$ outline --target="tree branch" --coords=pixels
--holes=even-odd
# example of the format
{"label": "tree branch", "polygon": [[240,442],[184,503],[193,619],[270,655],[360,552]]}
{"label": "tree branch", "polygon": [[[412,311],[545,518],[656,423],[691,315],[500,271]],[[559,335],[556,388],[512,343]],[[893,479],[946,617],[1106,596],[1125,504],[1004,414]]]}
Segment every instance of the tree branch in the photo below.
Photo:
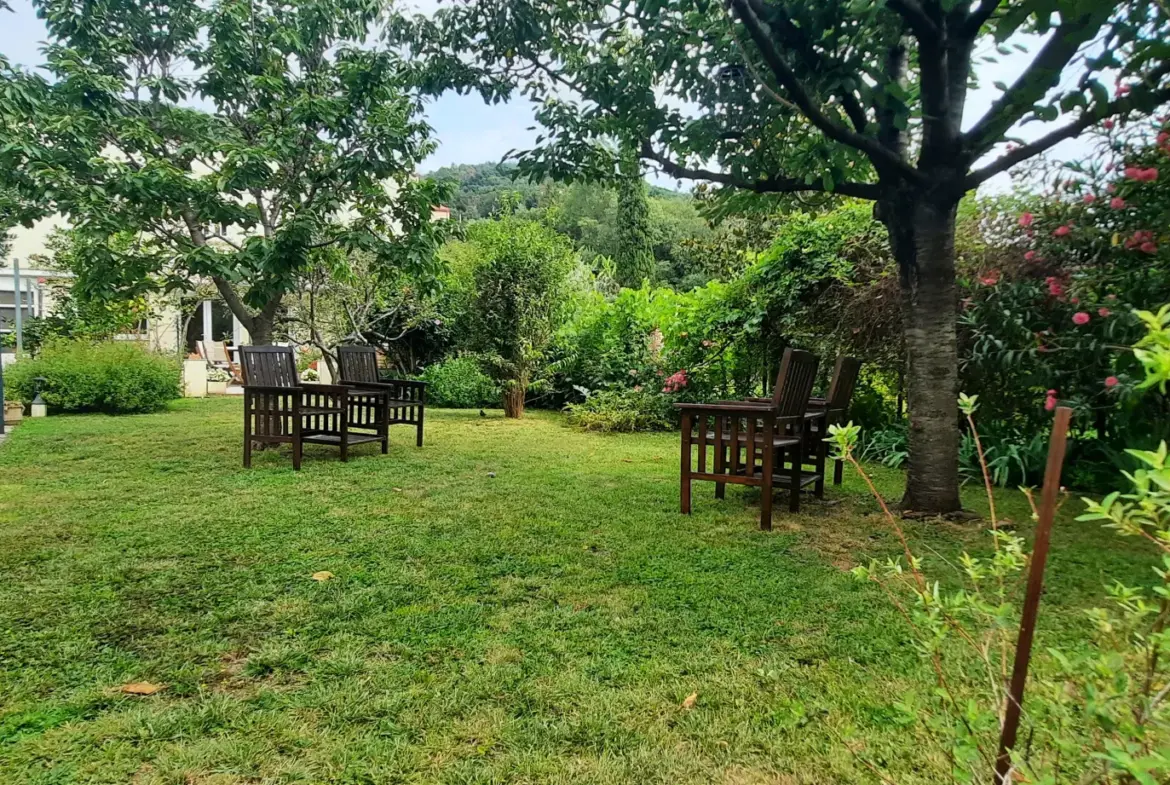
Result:
{"label": "tree branch", "polygon": [[[1087,110],[1077,119],[1031,142],[1012,150],[981,169],[971,172],[964,182],[964,190],[971,190],[992,177],[1025,160],[1044,152],[1060,142],[1073,137],[1104,119],[1131,110],[1149,110],[1170,100],[1170,87],[1159,90],[1138,87],[1129,95],[1105,105],[1095,111]],[[1170,73],[1170,62],[1160,67],[1151,77],[1159,78]]]}
{"label": "tree branch", "polygon": [[960,35],[970,41],[977,37],[985,23],[989,20],[1000,5],[1000,0],[980,0],[979,4],[971,11],[960,31]]}
{"label": "tree branch", "polygon": [[895,171],[900,175],[917,182],[923,179],[922,174],[909,164],[892,153],[873,138],[851,130],[834,122],[817,107],[804,86],[784,60],[774,45],[761,20],[749,6],[749,0],[727,0],[729,5],[744,24],[762,56],[779,83],[787,92],[801,113],[828,138],[864,152],[877,168]]}
{"label": "tree branch", "polygon": [[725,173],[710,170],[686,167],[671,160],[664,155],[655,151],[649,142],[644,142],[640,152],[643,157],[658,163],[664,173],[679,179],[706,180],[757,193],[825,192],[869,200],[877,200],[880,194],[879,185],[853,182],[839,182],[827,190],[821,182],[807,183],[802,179],[782,177],[770,177],[753,181],[747,181]]}
{"label": "tree branch", "polygon": [[934,39],[938,41],[942,37],[941,32],[934,20],[929,17],[917,0],[887,0],[887,6],[904,19],[916,37],[921,41]]}
{"label": "tree branch", "polygon": [[1099,11],[1071,20],[1063,20],[1054,30],[1034,60],[1013,84],[992,105],[980,120],[962,137],[964,146],[974,160],[986,152],[1039,101],[1043,99],[1047,92],[1058,84],[1064,68],[1078,52],[1082,44],[1092,39],[1108,15]]}

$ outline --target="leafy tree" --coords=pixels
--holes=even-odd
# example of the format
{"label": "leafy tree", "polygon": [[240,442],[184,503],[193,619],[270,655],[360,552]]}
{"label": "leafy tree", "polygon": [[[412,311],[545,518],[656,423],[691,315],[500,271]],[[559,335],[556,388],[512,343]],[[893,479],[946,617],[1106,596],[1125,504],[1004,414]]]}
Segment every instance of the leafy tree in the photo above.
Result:
{"label": "leafy tree", "polygon": [[636,149],[625,152],[620,162],[621,174],[617,202],[617,248],[614,256],[620,285],[634,288],[641,286],[644,280],[653,276],[655,264],[653,249],[651,244],[650,211],[647,195],[647,187],[642,175],[640,162]]}
{"label": "leafy tree", "polygon": [[440,227],[430,221],[430,208],[444,196],[432,182],[412,178],[417,163],[433,149],[418,101],[406,92],[398,56],[362,45],[377,20],[379,4],[365,0],[318,0],[290,5],[272,0],[159,0],[143,4],[134,0],[35,0],[49,32],[46,65],[51,81],[0,63],[0,134],[5,140],[0,163],[10,187],[45,211],[64,213],[79,231],[98,238],[125,231],[140,232],[140,240],[126,250],[96,246],[78,280],[87,291],[137,294],[154,287],[185,288],[209,278],[256,343],[269,343],[282,301],[322,248],[370,251],[381,263],[424,272],[432,265]]}
{"label": "leafy tree", "polygon": [[469,308],[472,325],[473,347],[483,359],[489,372],[502,388],[505,416],[518,418],[523,415],[526,392],[552,338],[564,301],[566,279],[573,265],[574,254],[567,240],[540,223],[517,216],[509,216],[496,220],[478,222],[469,229],[468,242],[479,252],[474,274],[474,293]]}
{"label": "leafy tree", "polygon": [[520,194],[520,203],[528,209],[537,207],[546,185],[515,179],[517,168],[516,163],[502,162],[487,162],[478,164],[458,164],[437,169],[429,175],[435,181],[453,184],[454,190],[447,204],[452,209],[452,217],[462,219],[490,218],[498,209],[503,194]]}
{"label": "leafy tree", "polygon": [[[395,19],[394,38],[412,47],[428,88],[477,89],[490,101],[521,91],[535,102],[537,121],[550,130],[519,156],[520,171],[539,177],[612,179],[616,174],[613,139],[640,139],[642,156],[673,177],[706,181],[727,200],[751,195],[820,192],[871,200],[887,231],[898,267],[905,314],[911,441],[905,507],[940,514],[959,509],[956,308],[954,241],[956,209],[962,197],[982,183],[1113,115],[1150,110],[1170,98],[1166,8],[1139,0],[1105,3],[1076,0],[825,0],[727,0],[726,4],[697,0],[463,0],[427,18]],[[1021,33],[1044,36],[1035,55],[981,118],[962,126],[977,52],[992,41],[1007,55],[1009,42]],[[1060,123],[1028,143],[1008,144],[1011,128],[1028,121]],[[1100,80],[1105,70],[1119,79],[1115,95]]]}

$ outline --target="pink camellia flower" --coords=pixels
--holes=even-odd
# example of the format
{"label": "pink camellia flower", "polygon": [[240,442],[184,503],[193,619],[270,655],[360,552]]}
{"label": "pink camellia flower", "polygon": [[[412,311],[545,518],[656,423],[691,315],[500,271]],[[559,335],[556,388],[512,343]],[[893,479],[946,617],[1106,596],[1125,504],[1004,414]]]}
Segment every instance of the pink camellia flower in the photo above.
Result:
{"label": "pink camellia flower", "polygon": [[1045,403],[1045,408],[1047,411],[1051,411],[1055,409],[1058,403],[1057,390],[1051,389],[1047,391]]}
{"label": "pink camellia flower", "polygon": [[1102,126],[1107,130],[1111,130],[1115,125],[1115,121],[1111,118],[1107,118],[1102,122]]}
{"label": "pink camellia flower", "polygon": [[1064,292],[1062,283],[1059,278],[1050,275],[1046,280],[1050,296],[1055,297],[1061,297]]}
{"label": "pink camellia flower", "polygon": [[1156,143],[1158,146],[1162,146],[1166,144],[1170,139],[1170,133],[1163,131],[1157,135],[1156,139]]}
{"label": "pink camellia flower", "polygon": [[1127,166],[1124,170],[1124,174],[1125,178],[1135,180],[1141,180],[1143,170],[1138,167],[1132,166]]}
{"label": "pink camellia flower", "polygon": [[1085,312],[1078,312],[1073,315],[1072,320],[1076,325],[1084,325],[1089,323],[1091,319],[1090,315]]}
{"label": "pink camellia flower", "polygon": [[1053,235],[1056,237],[1064,237],[1070,234],[1072,228],[1068,225],[1061,225],[1054,230]]}
{"label": "pink camellia flower", "polygon": [[1083,203],[1087,205],[1092,203],[1096,201],[1096,196],[1090,193],[1086,193],[1082,198]]}
{"label": "pink camellia flower", "polygon": [[982,284],[988,286],[993,286],[998,283],[1000,276],[1000,271],[996,270],[992,270],[984,276],[979,279]]}
{"label": "pink camellia flower", "polygon": [[1111,311],[1107,307],[1102,307],[1098,309],[1098,315],[1102,318],[1106,318],[1111,315]]}
{"label": "pink camellia flower", "polygon": [[1028,250],[1024,255],[1025,260],[1030,262],[1035,260],[1037,256],[1035,250]]}
{"label": "pink camellia flower", "polygon": [[1110,201],[1110,208],[1117,210],[1124,209],[1126,206],[1126,202],[1122,197],[1114,196]]}
{"label": "pink camellia flower", "polygon": [[1153,254],[1157,252],[1158,248],[1156,244],[1151,241],[1147,240],[1140,245],[1139,248],[1142,252],[1149,254]]}
{"label": "pink camellia flower", "polygon": [[1157,180],[1159,172],[1156,167],[1149,167],[1151,168],[1142,169],[1140,173],[1140,180],[1147,182],[1152,182]]}
{"label": "pink camellia flower", "polygon": [[1070,303],[1075,305],[1080,303],[1080,301],[1078,297],[1073,297],[1070,299]]}
{"label": "pink camellia flower", "polygon": [[1121,381],[1115,376],[1110,375],[1104,381],[1105,386],[1108,388],[1112,388],[1118,385]]}
{"label": "pink camellia flower", "polygon": [[1021,227],[1026,228],[1030,227],[1034,220],[1034,216],[1029,212],[1025,212],[1020,215],[1018,223]]}

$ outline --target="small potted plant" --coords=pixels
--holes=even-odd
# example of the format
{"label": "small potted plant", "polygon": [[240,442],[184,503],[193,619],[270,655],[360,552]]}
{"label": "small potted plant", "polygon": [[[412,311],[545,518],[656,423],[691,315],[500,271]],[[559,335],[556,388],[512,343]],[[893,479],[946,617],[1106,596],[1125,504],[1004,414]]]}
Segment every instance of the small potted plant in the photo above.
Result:
{"label": "small potted plant", "polygon": [[225,395],[231,378],[230,374],[225,370],[221,368],[210,368],[207,372],[207,391],[208,395]]}

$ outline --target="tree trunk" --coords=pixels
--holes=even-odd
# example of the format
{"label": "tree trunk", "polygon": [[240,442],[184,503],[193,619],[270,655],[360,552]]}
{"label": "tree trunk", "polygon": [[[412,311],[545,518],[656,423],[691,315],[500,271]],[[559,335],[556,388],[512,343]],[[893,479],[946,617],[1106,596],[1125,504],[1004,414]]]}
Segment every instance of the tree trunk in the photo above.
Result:
{"label": "tree trunk", "polygon": [[506,389],[503,396],[503,404],[506,417],[519,419],[523,416],[527,383],[526,379],[514,380]]}
{"label": "tree trunk", "polygon": [[261,314],[252,316],[250,325],[246,325],[249,333],[249,341],[251,345],[256,346],[272,345],[274,320]]}
{"label": "tree trunk", "polygon": [[946,514],[960,510],[958,463],[958,351],[954,245],[956,202],[921,193],[896,205],[883,204],[882,211],[900,273],[907,358],[906,398],[909,416],[909,453],[906,491],[902,501],[903,510],[932,514]]}

